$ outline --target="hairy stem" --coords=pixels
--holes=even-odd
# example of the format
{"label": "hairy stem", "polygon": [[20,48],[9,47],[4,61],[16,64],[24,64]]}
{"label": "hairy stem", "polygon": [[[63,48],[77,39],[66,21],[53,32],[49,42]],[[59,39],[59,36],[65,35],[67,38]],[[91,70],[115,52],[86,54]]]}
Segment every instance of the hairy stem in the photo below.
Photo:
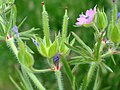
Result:
{"label": "hairy stem", "polygon": [[82,87],[81,85],[80,90],[86,90],[89,84],[94,73],[96,67],[96,63],[93,62],[91,65],[87,75],[84,81],[83,82]]}
{"label": "hairy stem", "polygon": [[94,30],[95,29],[98,34],[100,33],[96,25],[94,23],[93,26]]}
{"label": "hairy stem", "polygon": [[39,90],[46,90],[44,87],[36,77],[34,74],[28,71],[29,72],[27,72],[29,76],[34,83],[37,87]]}
{"label": "hairy stem", "polygon": [[18,51],[14,43],[14,39],[12,38],[11,38],[6,41],[8,45],[9,45],[13,52],[16,56],[17,58],[18,52]]}
{"label": "hairy stem", "polygon": [[44,73],[52,71],[51,69],[45,69],[39,70],[32,67],[29,69],[34,73]]}
{"label": "hairy stem", "polygon": [[59,90],[63,90],[62,78],[60,70],[56,70],[58,71],[55,71],[55,74],[57,79]]}

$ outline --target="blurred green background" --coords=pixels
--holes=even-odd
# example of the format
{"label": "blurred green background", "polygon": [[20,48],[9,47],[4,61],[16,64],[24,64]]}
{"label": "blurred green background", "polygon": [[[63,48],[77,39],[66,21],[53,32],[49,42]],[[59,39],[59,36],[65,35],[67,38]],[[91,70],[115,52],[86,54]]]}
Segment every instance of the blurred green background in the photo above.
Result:
{"label": "blurred green background", "polygon": [[[68,33],[70,33],[72,31],[77,33],[84,41],[84,42],[92,48],[93,48],[94,42],[94,37],[93,33],[95,31],[91,28],[82,28],[84,27],[76,28],[72,26],[76,23],[76,19],[79,15],[81,12],[85,12],[87,9],[92,8],[96,5],[100,8],[104,8],[105,11],[109,17],[108,19],[110,19],[112,8],[112,0],[44,0],[49,16],[50,26],[51,33],[51,37],[54,36],[53,33],[59,30],[61,30],[64,12],[66,6],[68,6],[69,23],[68,28]],[[24,23],[20,29],[20,31],[28,30],[29,29],[33,27],[39,28],[41,29],[35,33],[37,33],[41,36],[39,37],[43,37],[42,26],[42,19],[41,15],[42,11],[42,6],[41,4],[42,0],[16,0],[15,2],[17,9],[18,14],[17,20],[17,24],[19,24],[22,20],[24,18],[27,16],[27,20]],[[16,72],[15,67],[19,65],[13,54],[10,49],[9,50],[5,42],[0,42],[0,86],[0,90],[16,90],[15,86],[11,83],[9,79],[9,75],[10,75],[17,79],[18,81]],[[113,69],[114,73],[110,73],[110,72],[103,74],[101,74],[101,85],[100,90],[104,89],[102,88],[107,88],[103,90],[120,90],[120,56],[114,55],[117,65],[115,66],[110,58],[107,58],[106,61],[107,65],[111,67]],[[43,74],[39,74],[37,75],[38,77],[42,82],[45,87],[47,87],[47,90],[57,90],[56,80],[54,76],[54,73],[47,73]],[[34,57],[36,61],[35,62],[35,67],[38,68],[46,68],[48,67],[46,63],[44,58],[37,52],[37,50],[31,42],[32,41],[27,41],[27,43],[34,52],[35,52]],[[80,84],[84,75],[88,70],[88,65],[80,65],[76,73],[77,75],[77,82],[80,86]],[[69,86],[68,80],[65,74],[63,74],[64,86],[65,90],[71,90],[71,88],[68,88],[68,84]],[[119,12],[120,10],[120,1],[117,1],[118,7]],[[76,55],[73,53],[71,53],[70,58],[72,55]],[[88,88],[88,90],[93,90],[90,88]]]}

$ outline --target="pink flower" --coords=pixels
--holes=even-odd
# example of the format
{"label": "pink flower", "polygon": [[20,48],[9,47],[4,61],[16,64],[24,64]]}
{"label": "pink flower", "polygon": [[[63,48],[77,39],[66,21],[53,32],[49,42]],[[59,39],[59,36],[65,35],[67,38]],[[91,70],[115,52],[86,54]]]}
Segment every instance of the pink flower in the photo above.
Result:
{"label": "pink flower", "polygon": [[86,15],[85,15],[82,13],[79,18],[77,18],[78,23],[77,21],[76,24],[76,25],[81,26],[85,24],[89,24],[92,23],[93,20],[96,13],[96,7],[95,5],[94,10],[91,9],[86,11]]}

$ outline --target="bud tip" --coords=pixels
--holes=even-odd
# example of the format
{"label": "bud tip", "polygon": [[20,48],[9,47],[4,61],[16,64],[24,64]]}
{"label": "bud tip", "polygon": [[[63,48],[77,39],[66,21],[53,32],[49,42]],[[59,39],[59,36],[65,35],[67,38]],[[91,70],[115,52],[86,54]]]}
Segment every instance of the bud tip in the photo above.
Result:
{"label": "bud tip", "polygon": [[66,6],[65,9],[68,10],[68,6]]}
{"label": "bud tip", "polygon": [[42,6],[44,6],[44,0],[42,3]]}

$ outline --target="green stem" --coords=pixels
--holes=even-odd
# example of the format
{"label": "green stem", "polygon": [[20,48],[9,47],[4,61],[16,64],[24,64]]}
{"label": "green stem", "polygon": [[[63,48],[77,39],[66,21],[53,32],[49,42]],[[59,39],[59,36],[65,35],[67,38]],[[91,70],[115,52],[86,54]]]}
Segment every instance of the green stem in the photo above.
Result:
{"label": "green stem", "polygon": [[94,22],[93,27],[97,32],[99,34],[100,33],[96,25],[95,24]]}
{"label": "green stem", "polygon": [[93,62],[91,65],[87,75],[87,80],[88,84],[86,85],[88,85],[91,79],[96,67],[96,63]]}
{"label": "green stem", "polygon": [[96,67],[96,63],[94,61],[91,65],[86,78],[85,79],[81,87],[80,86],[80,90],[86,90],[86,89],[88,86],[94,73]]}
{"label": "green stem", "polygon": [[98,38],[97,46],[95,46],[94,50],[95,54],[94,52],[94,57],[96,61],[101,59],[99,59],[100,57],[100,51],[101,43],[103,38],[104,32],[102,32],[100,36]]}
{"label": "green stem", "polygon": [[28,71],[29,72],[27,72],[32,81],[33,81],[39,90],[46,90],[40,82],[33,73],[32,73]]}
{"label": "green stem", "polygon": [[12,38],[11,38],[6,41],[11,48],[12,50],[16,56],[17,58],[18,55],[18,51],[13,41],[15,40]]}
{"label": "green stem", "polygon": [[55,71],[55,74],[57,79],[59,90],[63,90],[62,78],[60,70],[56,70],[58,71]]}
{"label": "green stem", "polygon": [[97,49],[96,53],[97,51],[96,56],[96,60],[99,60],[99,55],[100,57],[99,53],[100,54],[99,50],[100,52],[100,47],[102,39],[102,34],[98,41],[97,48]]}
{"label": "green stem", "polygon": [[32,67],[29,69],[34,73],[43,73],[53,71],[50,69],[43,69],[41,70],[35,69]]}

